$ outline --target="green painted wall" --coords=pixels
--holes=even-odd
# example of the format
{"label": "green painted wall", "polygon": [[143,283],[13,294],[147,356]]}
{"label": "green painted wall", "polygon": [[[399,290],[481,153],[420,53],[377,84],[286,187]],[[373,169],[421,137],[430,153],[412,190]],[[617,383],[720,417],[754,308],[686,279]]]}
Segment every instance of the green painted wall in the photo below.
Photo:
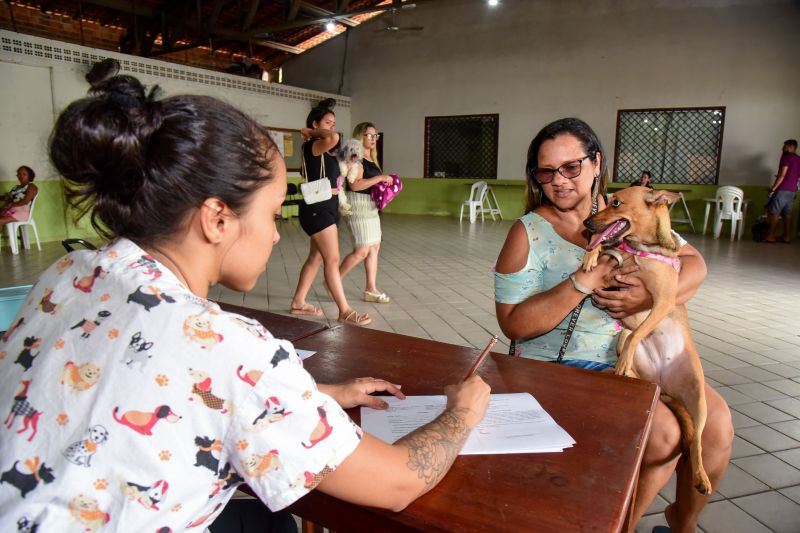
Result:
{"label": "green painted wall", "polygon": [[[468,196],[475,179],[445,179],[403,178],[404,190],[386,209],[387,213],[418,215],[433,215],[458,217],[461,204]],[[99,240],[86,217],[76,225],[72,223],[71,216],[67,214],[61,181],[36,181],[40,191],[34,214],[41,242],[58,241],[68,237]],[[524,213],[524,180],[490,180],[489,183],[497,198],[505,219],[517,218]],[[683,190],[697,233],[702,229],[705,204],[703,198],[714,197],[717,186],[675,186]],[[745,223],[745,237],[749,238],[749,229],[759,215],[763,214],[767,198],[767,186],[740,186],[750,201],[749,209]],[[15,181],[0,181],[0,190],[7,191],[18,182]],[[796,200],[793,213],[794,221],[798,220],[798,205]],[[678,231],[688,232],[688,226],[676,225]],[[611,184],[609,189],[624,187],[628,184]],[[729,223],[724,223],[722,235],[729,235],[727,227]],[[284,214],[296,216],[296,207]],[[293,176],[289,182],[298,183],[302,180]],[[714,218],[712,209],[709,226]],[[680,206],[675,206],[675,210],[680,212]],[[675,212],[676,217],[683,216]]]}
{"label": "green painted wall", "polygon": [[[461,203],[468,197],[471,184],[477,180],[458,179],[403,178],[404,188],[402,192],[385,210],[389,213],[414,214],[430,214],[458,217]],[[521,180],[487,180],[495,194],[506,220],[521,216],[524,211],[524,190],[525,182]],[[704,198],[713,198],[717,189],[716,185],[673,186],[682,190],[691,214],[697,233],[702,230],[705,205]],[[750,200],[745,227],[745,237],[750,234],[749,229],[755,221],[757,217],[765,213],[764,207],[767,201],[767,186],[738,185],[743,189],[745,198]],[[609,187],[610,191],[628,186],[628,184],[612,183]],[[798,204],[796,200],[793,212],[793,220],[798,221]],[[683,218],[680,206],[675,206],[674,217]],[[676,224],[676,230],[688,232],[688,225]],[[709,233],[713,222],[713,207],[709,216]],[[729,222],[724,222],[723,227],[723,236],[728,228]]]}

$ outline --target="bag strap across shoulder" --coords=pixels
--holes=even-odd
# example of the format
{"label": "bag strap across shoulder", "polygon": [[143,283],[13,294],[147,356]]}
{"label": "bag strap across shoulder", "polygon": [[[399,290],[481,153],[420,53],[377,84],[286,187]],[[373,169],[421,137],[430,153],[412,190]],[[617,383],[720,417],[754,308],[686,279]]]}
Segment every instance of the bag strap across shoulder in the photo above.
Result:
{"label": "bag strap across shoulder", "polygon": [[[305,159],[305,155],[303,152],[302,157],[302,164],[301,173],[304,178],[308,183],[308,176]],[[323,152],[320,156],[320,180],[325,176],[325,168],[324,157],[325,153]],[[312,155],[313,157],[313,141],[309,141],[311,142]]]}
{"label": "bag strap across shoulder", "polygon": [[[584,297],[572,312],[568,326],[564,334],[564,338],[555,363],[562,364],[565,353],[573,332],[575,328],[583,306],[586,301]],[[594,196],[591,213],[593,215],[597,213],[598,209],[598,205],[597,196]]]}

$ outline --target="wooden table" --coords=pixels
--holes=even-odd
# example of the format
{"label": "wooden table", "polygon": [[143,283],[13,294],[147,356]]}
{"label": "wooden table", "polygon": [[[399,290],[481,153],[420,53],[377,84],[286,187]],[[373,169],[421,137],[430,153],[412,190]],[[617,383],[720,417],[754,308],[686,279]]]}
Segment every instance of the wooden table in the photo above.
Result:
{"label": "wooden table", "polygon": [[[315,490],[291,506],[290,511],[314,523],[338,532],[426,531],[431,532],[510,532],[619,531],[625,528],[658,393],[658,386],[646,382],[493,353],[477,372],[492,386],[493,392],[530,392],[577,442],[574,447],[561,453],[460,456],[442,483],[398,514],[349,504]],[[442,394],[444,385],[460,380],[479,354],[479,350],[362,328],[339,326],[311,335],[295,343],[298,347],[318,352],[303,363],[319,383],[334,383],[361,376],[381,377],[403,385],[406,395]],[[359,409],[347,411],[359,423]]]}
{"label": "wooden table", "polygon": [[221,302],[217,302],[223,310],[230,312],[239,314],[257,320],[266,327],[274,337],[289,340],[293,342],[329,328],[326,324],[322,323],[274,313],[266,311],[258,310]]}

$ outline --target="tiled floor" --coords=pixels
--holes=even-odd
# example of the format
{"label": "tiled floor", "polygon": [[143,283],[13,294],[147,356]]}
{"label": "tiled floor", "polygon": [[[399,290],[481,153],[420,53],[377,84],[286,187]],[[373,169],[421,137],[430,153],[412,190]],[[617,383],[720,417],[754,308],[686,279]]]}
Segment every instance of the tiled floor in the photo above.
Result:
{"label": "tiled floor", "polygon": [[[709,276],[689,306],[692,327],[708,380],[730,404],[737,433],[729,472],[699,521],[702,532],[750,533],[763,531],[800,532],[800,242],[791,245],[738,242],[684,234],[705,256],[709,266]],[[499,332],[494,315],[492,268],[511,222],[460,223],[447,217],[384,216],[384,248],[381,254],[379,287],[393,298],[389,305],[362,303],[363,270],[360,266],[345,279],[346,294],[358,311],[368,311],[373,318],[373,328],[482,348],[492,333]],[[277,312],[287,312],[300,267],[309,247],[296,219],[279,222],[283,240],[274,252],[268,270],[253,291],[243,294],[214,287],[210,297]],[[32,250],[13,257],[5,245],[0,256],[0,287],[34,281],[39,272],[62,253],[59,243],[47,243],[41,252]],[[662,510],[672,498],[673,483],[666,487],[636,530],[648,533],[653,525],[664,524]],[[337,318],[336,308],[324,290],[320,272],[308,302],[321,306],[329,320]],[[346,230],[341,238],[343,253],[351,248]]]}

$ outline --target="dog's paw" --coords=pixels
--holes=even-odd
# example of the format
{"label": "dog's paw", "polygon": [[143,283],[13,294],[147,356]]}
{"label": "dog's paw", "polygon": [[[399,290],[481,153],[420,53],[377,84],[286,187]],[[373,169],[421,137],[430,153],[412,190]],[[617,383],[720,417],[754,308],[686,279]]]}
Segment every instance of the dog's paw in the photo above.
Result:
{"label": "dog's paw", "polygon": [[712,488],[710,481],[704,471],[701,471],[695,474],[695,484],[694,486],[697,491],[702,494],[705,495],[711,494]]}
{"label": "dog's paw", "polygon": [[596,268],[598,264],[599,254],[600,249],[598,248],[595,250],[589,251],[585,253],[583,259],[582,263],[582,267],[585,272],[589,272]]}
{"label": "dog's paw", "polygon": [[631,364],[629,364],[625,358],[619,358],[615,366],[615,374],[623,376],[631,377],[635,377],[632,371]]}
{"label": "dog's paw", "polygon": [[591,272],[597,266],[597,262],[596,257],[594,258],[590,257],[587,253],[584,257],[582,265],[583,272]]}

